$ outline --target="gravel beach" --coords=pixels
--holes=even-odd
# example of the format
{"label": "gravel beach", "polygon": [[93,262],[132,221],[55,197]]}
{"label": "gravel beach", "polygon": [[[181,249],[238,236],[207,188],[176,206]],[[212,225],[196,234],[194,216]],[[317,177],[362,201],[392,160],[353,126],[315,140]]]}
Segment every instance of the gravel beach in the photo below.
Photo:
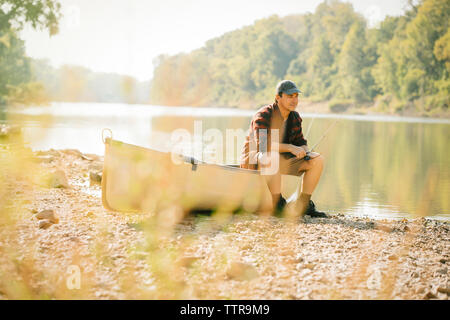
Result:
{"label": "gravel beach", "polygon": [[450,293],[449,269],[450,259],[450,223],[422,218],[407,220],[376,220],[335,215],[327,219],[308,218],[296,223],[273,217],[267,218],[242,214],[223,219],[199,216],[185,218],[182,222],[164,229],[157,228],[152,215],[111,212],[104,209],[101,202],[101,182],[102,157],[73,150],[51,150],[32,154],[33,167],[48,173],[45,187],[36,183],[26,173],[5,179],[0,208],[4,211],[0,221],[0,299],[439,299],[448,300]]}

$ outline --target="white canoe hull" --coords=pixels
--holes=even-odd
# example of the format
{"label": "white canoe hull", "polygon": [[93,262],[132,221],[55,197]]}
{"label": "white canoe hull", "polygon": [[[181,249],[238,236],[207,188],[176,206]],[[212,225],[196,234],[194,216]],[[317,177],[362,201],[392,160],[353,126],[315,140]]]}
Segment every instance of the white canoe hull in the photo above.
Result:
{"label": "white canoe hull", "polygon": [[235,166],[230,166],[205,163],[191,163],[194,159],[173,155],[169,152],[164,152],[123,143],[115,140],[107,139],[105,146],[105,154],[102,183],[102,199],[104,207],[110,210],[122,212],[155,212],[174,205],[179,207],[186,211],[210,209],[221,212],[232,212],[240,209],[250,212],[269,214],[272,210],[272,199],[264,177],[258,171],[239,168]]}

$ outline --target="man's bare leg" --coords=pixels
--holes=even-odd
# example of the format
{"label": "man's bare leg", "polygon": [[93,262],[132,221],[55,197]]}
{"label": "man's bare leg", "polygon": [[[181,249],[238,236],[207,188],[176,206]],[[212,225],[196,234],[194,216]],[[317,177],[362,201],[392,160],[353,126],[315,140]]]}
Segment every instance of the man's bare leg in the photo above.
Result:
{"label": "man's bare leg", "polygon": [[274,209],[275,209],[281,196],[281,176],[280,172],[278,172],[274,175],[269,175],[265,176],[265,179],[272,197],[272,204]]}
{"label": "man's bare leg", "polygon": [[[303,181],[300,195],[297,201],[297,207],[295,215],[303,215],[306,210],[307,210],[312,194],[317,186],[321,176],[323,169],[324,157],[320,155],[308,161],[303,161],[298,168],[298,173],[304,172]],[[281,196],[281,175],[280,170],[274,175],[266,175],[265,179],[272,197],[274,208]]]}
{"label": "man's bare leg", "polygon": [[[268,162],[266,157],[263,161],[261,157],[258,161],[258,166],[264,173],[265,171],[264,177],[270,192],[272,196],[272,203],[274,211],[276,211],[278,207],[279,201],[281,197],[281,172],[279,166],[279,159],[270,159]],[[270,157],[274,156],[279,157],[279,152],[275,153],[272,153],[268,156]]]}
{"label": "man's bare leg", "polygon": [[271,192],[272,195],[280,194],[281,192],[281,175],[279,172],[274,175],[269,175],[265,176],[266,181],[270,192]]}
{"label": "man's bare leg", "polygon": [[303,215],[306,211],[309,205],[312,194],[317,186],[323,169],[324,158],[321,155],[317,157],[308,161],[304,161],[300,167],[298,172],[305,171],[304,175],[303,180],[301,192],[300,196],[297,202],[297,214]]}
{"label": "man's bare leg", "polygon": [[306,170],[304,174],[302,186],[302,191],[300,192],[307,194],[312,195],[320,179],[323,169],[324,157],[320,155],[320,156],[305,162],[308,162],[304,169],[301,168],[300,171]]}

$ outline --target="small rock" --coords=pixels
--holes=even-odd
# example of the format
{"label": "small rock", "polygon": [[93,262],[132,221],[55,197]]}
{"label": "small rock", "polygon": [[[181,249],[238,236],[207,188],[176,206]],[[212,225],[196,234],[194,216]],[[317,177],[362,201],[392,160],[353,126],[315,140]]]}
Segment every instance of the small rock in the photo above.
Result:
{"label": "small rock", "polygon": [[93,161],[93,159],[83,154],[81,154],[81,158],[84,160],[91,161]]}
{"label": "small rock", "polygon": [[255,267],[249,264],[240,262],[232,262],[228,267],[226,271],[227,276],[232,279],[239,280],[251,280],[259,276],[259,275]]}
{"label": "small rock", "polygon": [[285,256],[293,256],[294,254],[294,252],[293,251],[289,249],[284,249],[286,250],[282,250],[280,253],[280,255]]}
{"label": "small rock", "polygon": [[435,294],[430,291],[429,291],[424,295],[423,299],[435,299],[438,297]]}
{"label": "small rock", "polygon": [[437,291],[441,293],[446,293],[444,294],[450,295],[450,287],[446,286],[441,286],[437,288]]}
{"label": "small rock", "polygon": [[179,259],[178,258],[178,262],[181,266],[185,267],[189,267],[195,262],[198,260],[202,259],[204,257],[194,256],[186,256]]}
{"label": "small rock", "polygon": [[301,264],[302,263],[298,264],[297,263],[296,269],[299,271],[305,270],[305,269],[309,270],[313,270],[315,266],[313,263],[305,263]]}
{"label": "small rock", "polygon": [[322,275],[319,279],[320,282],[326,284],[329,282],[329,278],[325,275]]}
{"label": "small rock", "polygon": [[69,186],[65,173],[63,170],[56,170],[52,172],[47,176],[47,186],[51,188],[68,188]]}
{"label": "small rock", "polygon": [[416,293],[419,294],[420,294],[424,293],[426,289],[424,288],[426,287],[418,287],[420,288],[416,289]]}
{"label": "small rock", "polygon": [[54,224],[48,220],[44,219],[44,220],[39,221],[39,228],[42,229],[46,229],[50,227],[50,226]]}
{"label": "small rock", "polygon": [[251,244],[244,244],[241,248],[241,250],[251,250],[255,247]]}
{"label": "small rock", "polygon": [[305,263],[303,266],[303,267],[308,269],[313,270],[315,266],[313,263]]}
{"label": "small rock", "polygon": [[445,264],[447,261],[447,259],[446,258],[442,258],[438,261],[441,263]]}
{"label": "small rock", "polygon": [[375,225],[375,229],[383,231],[389,233],[393,231],[393,228],[385,224],[378,223]]}
{"label": "small rock", "polygon": [[302,270],[301,268],[300,274],[299,272],[300,277],[305,277],[305,278],[309,276],[307,275],[310,275],[312,271],[310,270],[312,269],[304,268]]}
{"label": "small rock", "polygon": [[445,274],[444,275],[448,273],[448,269],[449,268],[445,267],[436,271],[441,274]]}
{"label": "small rock", "polygon": [[36,218],[41,220],[43,219],[47,220],[52,223],[55,224],[59,222],[59,219],[55,214],[53,210],[43,210],[36,215]]}
{"label": "small rock", "polygon": [[91,171],[89,174],[90,179],[90,183],[93,184],[100,184],[102,180],[102,172],[95,172]]}
{"label": "small rock", "polygon": [[388,257],[389,260],[396,260],[399,258],[394,254],[390,255]]}
{"label": "small rock", "polygon": [[41,156],[37,156],[34,158],[36,162],[43,163],[49,163],[55,160],[55,158],[51,155],[39,155]]}
{"label": "small rock", "polygon": [[413,272],[411,275],[411,277],[416,278],[420,277],[418,276],[420,275],[416,272]]}
{"label": "small rock", "polygon": [[86,216],[90,218],[93,217],[94,217],[95,214],[91,211],[88,211],[86,215]]}

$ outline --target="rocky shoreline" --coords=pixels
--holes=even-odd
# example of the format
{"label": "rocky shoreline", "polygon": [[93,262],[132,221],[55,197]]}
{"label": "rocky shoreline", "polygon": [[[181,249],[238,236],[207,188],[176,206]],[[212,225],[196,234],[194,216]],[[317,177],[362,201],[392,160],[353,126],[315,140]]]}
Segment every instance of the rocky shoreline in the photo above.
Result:
{"label": "rocky shoreline", "polygon": [[224,222],[210,217],[189,217],[164,232],[156,228],[151,216],[110,212],[103,208],[101,201],[101,172],[104,160],[101,156],[82,153],[76,150],[51,150],[31,153],[28,157],[34,171],[43,171],[39,184],[30,177],[30,170],[0,180],[4,185],[0,207],[3,212],[0,222],[0,299],[7,299],[439,299],[448,300],[450,294],[449,267],[450,259],[450,225],[446,222],[424,219],[382,221],[336,215],[328,219],[307,219],[297,224],[273,217],[263,218],[253,215],[236,215]]}

